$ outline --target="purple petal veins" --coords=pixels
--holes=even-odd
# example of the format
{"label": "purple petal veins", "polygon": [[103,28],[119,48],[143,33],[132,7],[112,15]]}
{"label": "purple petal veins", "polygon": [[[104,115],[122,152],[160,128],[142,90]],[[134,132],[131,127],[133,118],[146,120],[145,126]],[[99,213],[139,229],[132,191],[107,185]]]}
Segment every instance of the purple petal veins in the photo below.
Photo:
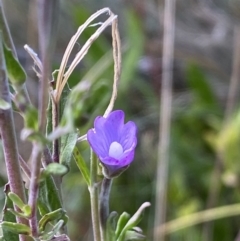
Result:
{"label": "purple petal veins", "polygon": [[100,116],[95,119],[94,124],[94,129],[90,129],[87,134],[87,138],[89,143],[93,150],[98,156],[100,160],[105,167],[115,171],[129,165],[133,161],[134,157],[135,148],[137,143],[136,132],[137,134],[137,128],[134,122],[130,121],[124,124],[124,112],[120,110],[112,111],[106,118]]}

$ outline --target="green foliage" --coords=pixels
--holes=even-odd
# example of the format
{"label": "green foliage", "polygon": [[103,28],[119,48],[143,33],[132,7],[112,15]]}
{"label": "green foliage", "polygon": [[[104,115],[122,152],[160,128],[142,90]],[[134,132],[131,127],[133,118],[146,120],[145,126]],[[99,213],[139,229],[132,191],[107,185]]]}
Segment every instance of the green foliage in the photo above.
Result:
{"label": "green foliage", "polygon": [[23,202],[18,195],[14,194],[16,193],[9,192],[8,195],[8,196],[11,200],[23,213],[22,212],[24,218],[25,217],[29,217],[31,213],[31,209],[29,205],[23,203]]}
{"label": "green foliage", "polygon": [[115,232],[116,228],[118,215],[117,212],[113,211],[114,212],[111,212],[107,220],[106,231],[107,229],[106,233],[107,231],[106,237],[108,241],[116,241],[116,236]]}
{"label": "green foliage", "polygon": [[73,151],[73,156],[78,167],[87,185],[90,186],[90,175],[89,168],[87,166],[85,161],[79,151],[77,147],[75,147]]}
{"label": "green foliage", "polygon": [[46,214],[56,210],[62,208],[62,205],[59,196],[58,189],[57,189],[52,177],[51,176],[47,176],[40,184],[39,196],[38,201],[38,207],[40,212],[42,216]]}
{"label": "green foliage", "polygon": [[[232,116],[226,126],[222,128],[223,106],[216,96],[217,91],[211,86],[213,70],[210,74],[202,66],[192,63],[184,62],[186,56],[180,60],[183,66],[187,66],[186,71],[181,77],[187,81],[183,90],[174,89],[174,97],[179,98],[174,101],[171,141],[171,152],[169,187],[167,199],[168,205],[168,220],[204,209],[211,193],[210,177],[212,173],[215,160],[220,155],[223,165],[222,179],[231,189],[221,185],[221,179],[217,180],[221,188],[216,205],[220,205],[231,202],[238,202],[240,197],[238,189],[239,179],[239,114]],[[59,197],[57,188],[50,174],[64,175],[67,167],[72,166],[71,174],[67,175],[64,180],[66,188],[63,193],[74,195],[67,198],[71,201],[66,203],[67,209],[70,210],[71,220],[77,228],[70,227],[71,235],[77,237],[71,240],[84,240],[80,238],[87,233],[90,220],[88,199],[85,192],[85,183],[90,184],[89,171],[86,151],[76,147],[77,127],[84,134],[93,124],[93,120],[97,115],[102,114],[109,100],[113,77],[112,68],[113,64],[111,46],[108,36],[102,35],[92,46],[84,61],[80,65],[80,71],[76,70],[69,79],[69,85],[72,90],[65,86],[60,103],[59,120],[62,126],[69,124],[74,132],[61,137],[61,164],[51,163],[44,172],[48,174],[40,184],[38,207],[42,218],[40,226],[43,231],[47,222],[54,226],[53,231],[43,233],[41,239],[50,241],[64,225],[64,211]],[[159,98],[157,89],[151,78],[146,79],[136,74],[136,68],[140,57],[147,53],[143,53],[143,47],[148,48],[150,36],[144,36],[143,29],[145,22],[136,15],[128,6],[123,19],[127,26],[122,25],[123,63],[119,98],[116,106],[129,111],[125,114],[129,116],[133,114],[139,128],[138,146],[135,161],[128,171],[117,179],[113,190],[111,207],[115,210],[127,210],[130,214],[141,200],[155,199],[153,192],[157,151]],[[122,240],[140,240],[145,238],[141,232],[135,227],[140,216],[130,222],[130,215],[124,212],[115,224],[117,215],[114,211],[109,217],[107,224],[109,228],[108,239],[112,241],[122,233]],[[8,74],[14,88],[18,88],[24,83],[26,76],[20,64],[14,57],[12,52],[4,46],[4,52],[8,69]],[[215,222],[212,241],[225,240],[233,240],[238,230],[238,220],[230,219]],[[38,119],[36,110],[30,108],[25,111],[25,129],[22,136],[33,141],[38,141],[50,145],[45,138],[38,133]],[[200,241],[202,236],[202,226],[198,225],[175,233],[170,234],[169,240],[174,241],[183,240]],[[22,213],[13,212],[12,200],[20,206],[25,205],[15,198],[11,199],[7,196],[4,211],[4,225],[14,229],[15,216]],[[92,12],[82,7],[69,10],[77,26],[83,23]],[[80,45],[87,40],[97,28],[93,26],[86,29],[79,41]],[[19,241],[18,236],[5,228],[3,240]],[[52,103],[49,103],[47,134],[52,133]],[[143,220],[143,225],[145,229],[150,226],[154,216],[154,209],[149,218]],[[0,100],[0,108],[4,109],[11,108],[4,100]],[[72,154],[79,170],[71,164]],[[82,85],[89,83],[81,88],[77,84],[82,78]],[[125,198],[119,202],[124,192]],[[141,14],[138,8],[137,14]],[[147,240],[152,240],[150,236]],[[133,198],[138,197],[137,201]]]}
{"label": "green foliage", "polygon": [[120,216],[118,220],[116,228],[116,232],[114,233],[116,233],[116,237],[119,237],[120,234],[123,229],[127,223],[131,216],[129,216],[131,215],[125,212],[123,212]]}
{"label": "green foliage", "polygon": [[145,240],[145,236],[142,234],[134,230],[128,230],[126,233],[125,237],[125,241],[132,240],[136,240],[134,241],[141,240]]}
{"label": "green foliage", "polygon": [[19,62],[13,54],[12,50],[11,50],[4,44],[3,46],[5,59],[6,63],[7,71],[9,79],[14,87],[18,88],[25,83],[26,79],[26,74],[23,68]]}
{"label": "green foliage", "polygon": [[2,99],[0,99],[0,109],[2,110],[6,110],[11,108],[11,105],[9,103]]}
{"label": "green foliage", "polygon": [[25,128],[30,129],[36,131],[38,130],[38,113],[37,109],[33,106],[28,106],[25,112],[24,113],[24,117],[25,123],[24,121],[25,127]]}
{"label": "green foliage", "polygon": [[[5,204],[2,213],[2,214],[3,219],[1,220],[5,222],[16,223],[16,216],[12,214],[9,210],[9,209],[13,209],[13,204],[11,200],[8,196],[9,190],[9,186],[8,183],[5,187]],[[2,231],[3,237],[6,241],[10,240],[13,241],[19,241],[19,238],[17,234],[8,229],[6,229],[2,227]]]}
{"label": "green foliage", "polygon": [[70,162],[72,158],[72,154],[77,141],[78,135],[77,133],[71,133],[66,135],[61,138],[61,150],[60,163],[64,165],[68,168],[69,168]]}
{"label": "green foliage", "polygon": [[0,225],[2,229],[19,235],[20,234],[29,235],[31,234],[31,230],[30,227],[24,224],[19,223],[15,223],[11,222],[3,221]]}
{"label": "green foliage", "polygon": [[50,232],[44,234],[40,237],[41,239],[42,240],[47,241],[51,241],[53,238],[59,231],[63,226],[64,225],[64,221],[63,220],[59,220],[53,227]]}
{"label": "green foliage", "polygon": [[64,109],[63,117],[62,121],[62,125],[66,124],[64,125],[70,126],[73,130],[77,127],[79,127],[79,120],[82,115],[84,111],[86,100],[88,94],[88,90],[90,86],[88,82],[86,81],[81,81],[78,85],[74,87],[74,88],[71,92],[68,97],[68,99]]}
{"label": "green foliage", "polygon": [[39,221],[39,227],[40,231],[44,231],[45,229],[45,227],[49,221],[50,222],[57,220],[58,222],[60,219],[64,220],[64,223],[65,225],[68,219],[68,217],[66,215],[66,211],[62,209],[58,209],[56,210],[51,212],[44,215]]}
{"label": "green foliage", "polygon": [[187,76],[187,81],[190,87],[198,101],[198,104],[207,106],[212,107],[216,107],[217,103],[215,98],[214,93],[211,88],[203,72],[196,64],[190,63],[187,67],[186,78]]}
{"label": "green foliage", "polygon": [[[129,233],[128,230],[129,232],[130,231],[135,228],[137,224],[141,221],[144,209],[150,206],[150,203],[146,202],[144,203],[143,203],[134,215],[128,220],[126,224],[121,231],[121,232],[117,240],[117,241],[134,240],[134,237],[136,240],[140,240],[142,239],[142,235],[139,235],[139,233],[133,231]],[[126,238],[127,233],[128,232],[128,236]]]}
{"label": "green foliage", "polygon": [[239,133],[240,127],[240,114],[239,112],[235,114],[232,117],[220,131],[212,137],[213,145],[215,149],[218,153],[221,153],[222,160],[224,164],[224,173],[222,177],[224,182],[227,186],[234,187],[238,186],[238,182],[240,175],[240,166],[238,161],[240,157],[240,153],[239,149],[240,139]]}

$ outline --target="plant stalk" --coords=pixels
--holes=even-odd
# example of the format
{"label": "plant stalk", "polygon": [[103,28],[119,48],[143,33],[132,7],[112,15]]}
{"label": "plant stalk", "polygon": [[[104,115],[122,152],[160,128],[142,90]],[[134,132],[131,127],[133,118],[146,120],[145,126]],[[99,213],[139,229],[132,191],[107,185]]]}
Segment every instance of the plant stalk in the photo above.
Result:
{"label": "plant stalk", "polygon": [[[176,0],[165,0],[164,13],[164,25],[163,48],[162,71],[162,78],[161,82],[162,86],[161,91],[160,114],[159,131],[158,162],[157,166],[156,189],[155,216],[154,225],[155,229],[165,223],[166,215],[166,203],[167,189],[168,175],[169,159],[170,137],[171,114],[172,108],[172,72],[173,68],[174,46],[174,38],[175,16],[175,8]],[[164,236],[159,235],[156,231],[154,231],[154,241],[164,241]]]}
{"label": "plant stalk", "polygon": [[[39,102],[39,111],[38,113],[39,129],[42,134],[45,134],[46,129],[47,109],[48,102],[49,98],[49,75],[51,71],[51,67],[52,55],[54,48],[56,36],[55,32],[57,28],[56,26],[56,22],[58,19],[58,15],[60,2],[57,0],[47,1],[49,0],[38,0],[38,20],[39,40],[40,50],[42,61],[43,68],[42,75],[40,81],[39,94],[38,98]],[[32,156],[31,154],[32,173],[30,182],[29,195],[29,205],[31,206],[32,212],[30,223],[32,229],[32,233],[34,237],[38,237],[37,214],[37,201],[39,189],[39,182],[41,162],[41,153],[44,147],[39,143],[34,142],[33,145]]]}
{"label": "plant stalk", "polygon": [[100,202],[99,208],[100,218],[100,227],[101,237],[101,241],[107,241],[106,231],[106,227],[107,219],[109,215],[109,199],[112,183],[112,179],[104,178],[102,182],[100,196],[99,200]]}
{"label": "plant stalk", "polygon": [[[7,77],[5,61],[3,52],[2,37],[0,40],[0,99],[4,100],[9,104],[10,108],[4,110],[0,109],[0,132],[2,140],[3,147],[5,160],[6,164],[7,173],[11,191],[16,194],[22,199],[25,204],[26,202],[26,198],[22,179],[20,170],[20,166],[18,157],[19,155],[16,138],[15,127],[13,119],[13,114],[11,106],[10,92]],[[17,222],[22,223],[28,225],[28,222],[24,219],[17,217]],[[20,240],[23,241],[27,240],[26,236],[20,235]]]}
{"label": "plant stalk", "polygon": [[90,187],[89,185],[90,199],[91,207],[92,223],[93,229],[94,241],[101,241],[100,226],[99,221],[100,221],[98,205],[98,190],[97,177],[97,173],[98,163],[96,155],[94,154],[92,150],[91,151],[91,157],[90,176]]}

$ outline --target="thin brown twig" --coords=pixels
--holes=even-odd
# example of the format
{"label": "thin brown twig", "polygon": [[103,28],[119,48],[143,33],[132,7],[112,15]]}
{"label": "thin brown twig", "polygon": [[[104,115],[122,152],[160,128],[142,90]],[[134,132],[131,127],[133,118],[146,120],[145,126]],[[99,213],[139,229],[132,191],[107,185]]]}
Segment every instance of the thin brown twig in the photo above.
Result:
{"label": "thin brown twig", "polygon": [[118,28],[118,22],[116,17],[112,24],[112,35],[113,41],[112,39],[113,50],[114,68],[114,73],[113,90],[109,105],[108,106],[104,114],[104,117],[106,117],[112,110],[114,106],[115,101],[117,97],[117,93],[118,87],[119,82],[121,73],[121,43]]}
{"label": "thin brown twig", "polygon": [[[113,109],[115,101],[117,97],[117,93],[118,87],[119,82],[121,73],[121,41],[118,28],[118,23],[117,18],[115,18],[112,24],[112,38],[113,38],[112,42],[113,50],[114,70],[114,74],[113,89],[110,101],[106,110],[103,116],[106,117]],[[87,135],[86,134],[80,137],[79,137],[77,141],[79,142],[83,141],[87,139]]]}
{"label": "thin brown twig", "polygon": [[[106,27],[112,24],[113,20],[117,17],[113,14],[109,8],[103,8],[92,15],[88,18],[84,24],[80,26],[76,33],[71,39],[67,47],[65,52],[60,66],[58,75],[56,83],[56,88],[54,93],[55,101],[57,104],[59,102],[63,89],[68,79],[72,72],[75,68],[77,64],[81,61],[88,51],[88,50],[92,44],[99,36]],[[77,40],[84,30],[89,26],[91,22],[103,13],[107,13],[111,16],[104,22],[101,25],[96,31],[87,41],[77,54],[65,74],[65,69],[71,52]]]}
{"label": "thin brown twig", "polygon": [[160,113],[159,134],[158,159],[156,187],[155,217],[154,224],[154,241],[160,241],[164,240],[164,236],[160,235],[157,231],[157,227],[161,226],[165,222],[166,216],[166,200],[167,188],[168,176],[169,156],[170,134],[171,117],[172,101],[172,71],[173,67],[174,47],[174,39],[175,17],[175,0],[165,0],[164,17],[164,25],[163,48],[162,77],[162,81],[161,82],[162,86],[161,93]]}
{"label": "thin brown twig", "polygon": [[227,122],[233,113],[237,100],[237,96],[239,91],[240,71],[240,40],[239,42],[240,36],[240,27],[237,23],[234,27],[234,34],[233,53],[233,60],[232,71],[229,88],[228,94],[226,107],[225,112],[225,118],[224,122]]}

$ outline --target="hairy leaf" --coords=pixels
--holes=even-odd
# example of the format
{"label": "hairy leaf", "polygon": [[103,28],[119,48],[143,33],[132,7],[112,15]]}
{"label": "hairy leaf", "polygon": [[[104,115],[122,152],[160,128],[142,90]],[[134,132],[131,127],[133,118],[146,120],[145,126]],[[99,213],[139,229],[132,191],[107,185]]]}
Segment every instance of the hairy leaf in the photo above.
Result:
{"label": "hairy leaf", "polygon": [[[5,193],[5,205],[4,205],[2,213],[3,217],[2,221],[11,222],[16,222],[16,217],[7,209],[13,209],[13,204],[11,200],[8,196],[8,194],[10,190],[9,184],[7,184],[4,191]],[[4,228],[2,228],[3,237],[5,240],[18,241],[19,241],[19,239],[18,235]]]}
{"label": "hairy leaf", "polygon": [[42,215],[44,215],[48,213],[56,210],[63,207],[60,200],[58,191],[56,186],[51,176],[47,176],[44,181],[43,180],[40,184],[39,196],[38,201],[38,207],[41,214]]}
{"label": "hairy leaf", "polygon": [[64,165],[69,168],[70,165],[69,164],[71,160],[73,151],[76,144],[77,138],[78,137],[77,133],[71,133],[66,135],[61,138],[61,150],[60,163]]}
{"label": "hairy leaf", "polygon": [[78,167],[83,176],[84,179],[88,186],[90,186],[90,175],[89,170],[86,164],[86,163],[80,153],[77,147],[75,147],[73,151],[73,156]]}
{"label": "hairy leaf", "polygon": [[14,56],[11,50],[6,47],[5,44],[3,46],[7,70],[8,76],[10,80],[13,85],[14,86],[18,87],[25,83],[26,78],[26,74],[23,68],[19,62]]}

